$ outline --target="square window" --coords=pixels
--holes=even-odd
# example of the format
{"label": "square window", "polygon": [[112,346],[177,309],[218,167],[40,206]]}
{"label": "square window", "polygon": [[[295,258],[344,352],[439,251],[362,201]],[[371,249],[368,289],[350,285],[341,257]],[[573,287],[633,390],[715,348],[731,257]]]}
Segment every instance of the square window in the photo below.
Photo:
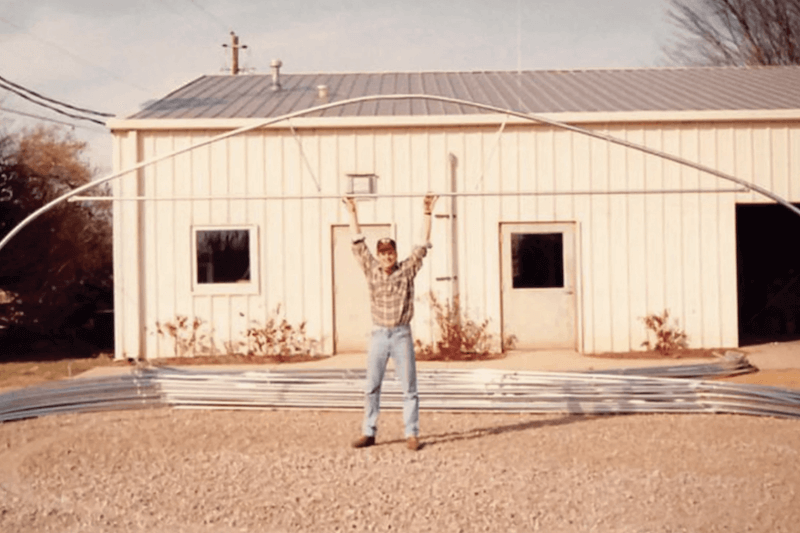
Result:
{"label": "square window", "polygon": [[517,289],[536,288],[564,288],[563,233],[511,233],[511,248],[513,275],[513,288]]}
{"label": "square window", "polygon": [[256,290],[255,277],[255,232],[254,228],[196,228],[194,232],[195,266],[194,286],[197,290],[209,289],[213,292],[239,292]]}
{"label": "square window", "polygon": [[373,174],[348,174],[347,194],[358,195],[368,195],[377,194],[377,175]]}

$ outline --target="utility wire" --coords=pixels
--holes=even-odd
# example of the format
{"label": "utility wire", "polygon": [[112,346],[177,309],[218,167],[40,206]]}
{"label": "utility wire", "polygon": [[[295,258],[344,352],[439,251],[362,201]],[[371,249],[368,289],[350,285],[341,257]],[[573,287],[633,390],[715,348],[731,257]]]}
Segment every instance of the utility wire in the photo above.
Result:
{"label": "utility wire", "polygon": [[43,100],[80,112],[87,113],[103,117],[113,117],[113,114],[95,111],[89,109],[77,107],[42,95],[41,94],[29,89],[0,76],[0,82],[10,85]]}
{"label": "utility wire", "polygon": [[190,26],[197,31],[199,32],[203,31],[196,25],[196,21],[191,18],[184,11],[180,11],[174,7],[166,0],[155,0],[168,10],[174,14],[180,17]]}
{"label": "utility wire", "polygon": [[0,112],[10,113],[40,120],[47,121],[75,128],[85,129],[91,131],[99,131],[93,129],[90,127],[58,120],[52,118],[46,117],[39,115],[28,113],[13,109],[10,109],[0,106]]}
{"label": "utility wire", "polygon": [[187,0],[200,10],[222,27],[225,31],[229,31],[230,29],[223,21],[214,15],[199,4],[194,0]]}
{"label": "utility wire", "polygon": [[78,115],[64,111],[54,106],[36,100],[22,92],[12,87],[0,82],[0,87],[9,91],[33,103],[51,110],[68,117],[80,120],[86,120],[100,125],[105,127],[105,123],[94,118]]}
{"label": "utility wire", "polygon": [[21,31],[26,33],[32,37],[47,45],[57,49],[79,62],[85,65],[101,70],[105,72],[118,81],[125,84],[147,93],[151,93],[151,91],[122,78],[115,73],[101,66],[92,63],[80,57],[61,46],[53,42],[43,38],[25,29],[1,16],[0,17],[0,21],[1,21]]}

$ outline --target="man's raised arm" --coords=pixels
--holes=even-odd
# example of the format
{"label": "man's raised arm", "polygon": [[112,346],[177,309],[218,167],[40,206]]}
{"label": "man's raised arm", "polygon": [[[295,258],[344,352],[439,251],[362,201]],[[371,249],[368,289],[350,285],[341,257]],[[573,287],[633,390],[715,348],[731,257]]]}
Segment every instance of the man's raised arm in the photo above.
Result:
{"label": "man's raised arm", "polygon": [[425,245],[429,244],[430,240],[432,221],[432,214],[435,204],[438,199],[438,196],[430,194],[424,198],[424,209],[423,214],[424,218],[423,223],[423,240]]}
{"label": "man's raised arm", "polygon": [[356,200],[352,197],[344,197],[343,201],[350,215],[350,226],[351,232],[354,236],[360,234],[361,230],[360,225],[358,220]]}

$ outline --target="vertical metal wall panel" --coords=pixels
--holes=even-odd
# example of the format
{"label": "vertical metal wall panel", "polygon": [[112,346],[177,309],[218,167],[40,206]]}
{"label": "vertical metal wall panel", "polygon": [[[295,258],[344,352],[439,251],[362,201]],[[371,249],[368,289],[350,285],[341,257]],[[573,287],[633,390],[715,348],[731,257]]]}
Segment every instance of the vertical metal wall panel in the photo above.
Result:
{"label": "vertical metal wall panel", "polygon": [[[632,330],[630,303],[630,266],[632,257],[638,252],[638,246],[629,240],[629,227],[631,223],[629,208],[630,195],[612,195],[607,198],[609,213],[609,229],[607,245],[609,249],[609,264],[607,268],[609,275],[609,280],[611,335],[611,344],[610,351],[627,351],[631,345],[630,335]],[[607,166],[608,188],[612,190],[627,190],[627,171],[629,151],[618,145],[607,145],[608,155]],[[612,130],[607,130],[606,134],[624,138],[625,130],[617,127]]]}
{"label": "vertical metal wall panel", "polygon": [[[691,339],[695,342],[699,342],[703,338],[701,329],[702,324],[701,295],[700,273],[703,266],[701,262],[700,237],[700,194],[688,192],[680,195],[681,203],[682,236],[683,246],[680,252],[683,257],[683,273],[681,282],[683,307],[682,316],[677,317]],[[698,148],[698,133],[695,128],[683,129],[679,132],[681,139],[680,145],[681,155],[688,160],[698,161],[700,156]],[[681,167],[681,189],[696,189],[700,186],[699,179],[699,171],[686,167]]]}
{"label": "vertical metal wall panel", "polygon": [[[668,309],[671,315],[681,321],[685,316],[683,297],[683,284],[684,272],[686,267],[683,252],[684,242],[684,223],[682,207],[682,194],[665,194],[664,199],[664,239],[663,244],[666,254],[664,277],[661,281],[664,285],[664,308],[653,312],[658,313]],[[671,162],[665,162],[662,186],[666,189],[680,189],[682,185],[682,170],[681,166]],[[663,151],[673,154],[680,154],[680,133],[673,127],[664,130],[663,141]]]}
{"label": "vertical metal wall panel", "polygon": [[[461,218],[460,231],[464,237],[464,260],[459,263],[463,266],[460,273],[463,277],[460,302],[463,311],[476,318],[486,309],[484,286],[485,276],[482,270],[484,253],[487,245],[486,241],[483,198],[478,196],[462,197],[462,202],[458,207]],[[479,192],[487,162],[487,157],[483,131],[464,131],[464,154],[463,191],[472,193]],[[491,228],[491,246],[496,247],[497,229],[496,225]]]}
{"label": "vertical metal wall panel", "polygon": [[[573,197],[574,217],[578,224],[576,260],[578,291],[577,295],[578,319],[579,328],[578,335],[578,349],[583,352],[595,352],[594,333],[596,325],[594,311],[596,303],[593,291],[586,289],[594,286],[595,271],[587,266],[592,258],[593,246],[589,222],[592,216],[592,197],[587,195],[581,195]],[[591,138],[576,134],[572,139],[571,147],[572,151],[572,185],[576,191],[589,191],[592,186],[592,165],[590,155]]]}
{"label": "vertical metal wall panel", "polygon": [[[520,183],[522,178],[520,171],[521,147],[521,136],[520,129],[509,130],[501,139],[500,152],[500,165],[498,183],[498,191],[513,191],[522,189]],[[520,197],[505,196],[498,199],[501,219],[518,220],[520,209]]]}
{"label": "vertical metal wall panel", "polygon": [[755,168],[754,179],[756,184],[769,190],[774,190],[780,186],[776,181],[777,176],[773,175],[775,162],[772,144],[772,128],[753,128],[752,132],[753,138],[753,145],[754,158],[757,162]]}
{"label": "vertical metal wall panel", "polygon": [[[569,192],[575,190],[574,182],[573,151],[572,143],[575,133],[559,130],[553,132],[554,137],[552,149],[554,181],[554,190],[560,192]],[[575,197],[568,195],[554,196],[554,221],[574,221]]]}
{"label": "vertical metal wall panel", "polygon": [[[646,312],[664,309],[666,300],[664,279],[672,253],[665,245],[665,196],[660,194],[646,194],[644,200],[646,217],[645,256],[647,266],[645,274],[646,281],[645,306]],[[653,191],[663,189],[665,160],[655,157],[645,157],[645,176],[646,188]],[[645,129],[644,144],[654,149],[662,149],[663,131],[659,128],[650,126]],[[641,343],[646,339],[642,338]]]}
{"label": "vertical metal wall panel", "polygon": [[[115,354],[115,358],[136,358],[142,350],[140,343],[141,332],[140,315],[140,269],[141,263],[139,205],[137,201],[116,201],[114,207],[113,227],[114,239],[114,248]],[[115,171],[131,167],[139,161],[139,134],[135,132],[126,132],[115,137]],[[113,182],[113,193],[115,197],[130,198],[138,196],[139,192],[140,171],[134,171]]]}
{"label": "vertical metal wall panel", "polygon": [[[323,256],[322,241],[329,239],[329,230],[323,234],[321,228],[325,203],[316,200],[312,201],[295,202],[301,211],[300,227],[288,233],[290,238],[302,239],[301,255],[295,259],[294,269],[301,274],[301,281],[303,288],[303,298],[298,307],[291,315],[290,321],[294,327],[305,321],[310,331],[321,332],[321,323],[320,319],[322,286],[324,282],[321,275],[321,261]],[[298,176],[302,195],[311,196],[323,193],[319,179],[319,141],[314,133],[297,132],[295,136],[299,162]]]}
{"label": "vertical metal wall panel", "polygon": [[794,127],[789,128],[789,146],[787,147],[789,160],[789,170],[787,178],[789,182],[789,198],[800,200],[800,128]]}
{"label": "vertical metal wall panel", "polygon": [[257,226],[257,257],[259,270],[259,281],[258,292],[254,295],[248,295],[247,304],[239,311],[246,316],[241,317],[244,327],[245,337],[241,342],[245,343],[245,349],[252,349],[246,336],[247,329],[254,327],[263,327],[268,315],[266,303],[267,283],[268,273],[272,267],[272,260],[268,265],[267,260],[273,256],[267,254],[265,243],[268,230],[266,219],[268,206],[264,201],[258,198],[266,194],[266,164],[264,148],[265,143],[264,134],[253,132],[246,134],[246,143],[245,147],[246,157],[245,163],[246,181],[245,189],[248,197],[253,199],[247,202],[247,213],[248,221]]}
{"label": "vertical metal wall panel", "polygon": [[[152,305],[159,320],[173,320],[177,314],[176,305],[176,297],[177,271],[185,266],[178,263],[174,251],[176,238],[174,200],[167,200],[175,197],[175,181],[182,178],[176,174],[175,159],[168,159],[153,165],[153,188],[150,192],[158,201],[152,203],[154,229],[153,236],[155,243],[153,271],[147,273],[155,287]],[[174,136],[169,134],[160,134],[152,138],[152,155],[174,151]],[[159,353],[166,351],[162,346],[171,346],[173,339],[156,333],[154,337]]]}
{"label": "vertical metal wall panel", "polygon": [[[275,311],[277,304],[286,304],[287,290],[288,284],[286,279],[287,259],[284,253],[287,238],[286,211],[291,205],[287,202],[271,202],[265,204],[265,216],[261,241],[264,250],[262,254],[262,296],[266,307],[264,321]],[[265,132],[264,159],[264,189],[266,195],[280,195],[284,193],[283,186],[283,169],[284,165],[283,138],[278,134],[271,132]]]}
{"label": "vertical metal wall panel", "polygon": [[[544,191],[552,191],[556,190],[557,179],[555,175],[555,169],[553,139],[554,133],[552,129],[548,128],[537,131],[535,152],[536,162],[536,184],[537,190]],[[551,221],[556,219],[555,212],[555,197],[544,195],[537,197],[537,210],[536,208],[537,219],[543,221]]]}
{"label": "vertical metal wall panel", "polygon": [[[740,178],[749,182],[754,182],[755,170],[755,165],[753,149],[752,129],[747,125],[742,125],[735,128],[734,151],[736,160],[735,171],[735,175]],[[753,192],[738,193],[735,201],[745,203],[758,201],[759,195]]]}
{"label": "vertical metal wall panel", "polygon": [[[597,352],[609,351],[613,349],[612,333],[613,329],[613,300],[614,296],[611,292],[611,213],[610,196],[597,195],[591,197],[591,214],[586,226],[587,238],[591,240],[591,254],[584,254],[586,262],[582,267],[591,269],[593,274],[593,283],[587,290],[592,291],[594,296],[591,312],[593,321],[592,344],[588,351]],[[592,183],[592,190],[610,190],[608,144],[592,138],[589,149],[590,167]]]}
{"label": "vertical metal wall panel", "polygon": [[[142,202],[142,206],[144,226],[143,233],[144,244],[143,259],[144,270],[141,282],[143,287],[144,303],[143,309],[145,318],[143,326],[145,334],[145,351],[149,354],[160,354],[158,336],[155,331],[155,322],[158,316],[157,302],[158,298],[158,284],[157,261],[161,251],[156,247],[157,241],[157,201]],[[151,197],[155,195],[156,176],[158,169],[158,165],[149,165],[143,169],[143,187],[141,194]],[[158,134],[143,136],[141,142],[143,160],[152,159],[155,153],[155,138]]]}
{"label": "vertical metal wall panel", "polygon": [[[644,340],[641,334],[642,324],[640,319],[650,312],[647,301],[648,291],[647,264],[649,250],[647,236],[647,228],[653,224],[646,208],[649,195],[627,195],[628,216],[629,220],[627,238],[629,254],[628,281],[628,344],[633,348],[639,347]],[[625,178],[625,188],[631,190],[646,190],[648,186],[646,177],[646,156],[642,153],[626,149]],[[625,131],[625,139],[636,144],[644,144],[645,140],[644,128],[634,127]]]}
{"label": "vertical metal wall panel", "polygon": [[[429,296],[432,291],[443,297],[449,296],[450,280],[444,280],[453,274],[448,269],[450,248],[448,219],[436,217],[437,214],[446,214],[449,209],[450,197],[440,197],[437,202],[434,216],[432,218],[431,242],[433,246],[428,252],[423,269],[420,273],[417,291],[417,300],[415,313],[417,317],[415,335],[426,340],[431,339],[435,329],[435,320],[429,304]],[[450,168],[450,159],[447,139],[448,135],[442,131],[427,132],[429,157],[427,172],[428,176],[424,186],[426,191],[444,192],[449,190],[451,177]],[[422,226],[424,222],[422,200],[418,197],[415,201],[417,213],[412,223],[415,243],[423,244]]]}
{"label": "vertical metal wall panel", "polygon": [[770,190],[782,197],[787,197],[789,192],[787,140],[787,131],[784,125],[776,125],[769,133],[770,158],[772,162],[771,175],[771,183]]}
{"label": "vertical metal wall panel", "polygon": [[[720,319],[720,346],[738,346],[738,277],[736,259],[737,255],[735,194],[727,193],[718,197],[717,253],[719,269],[718,283],[719,287],[719,301],[716,303]],[[717,148],[716,153],[716,166],[722,171],[736,176],[735,128],[731,126],[716,127]],[[728,187],[728,183],[717,183],[720,188]]]}
{"label": "vertical metal wall panel", "polygon": [[[175,215],[175,221],[173,231],[174,242],[172,244],[175,256],[174,271],[175,295],[176,299],[175,306],[176,313],[188,317],[191,321],[194,317],[193,303],[189,295],[193,282],[194,271],[193,266],[194,261],[192,241],[193,237],[191,228],[197,203],[186,199],[192,197],[195,175],[194,157],[192,153],[186,153],[177,157],[174,162],[174,192],[176,196],[185,199],[174,201]],[[193,135],[174,135],[174,149],[189,147],[196,142]]]}
{"label": "vertical metal wall panel", "polygon": [[[699,194],[699,248],[700,252],[699,291],[701,314],[699,320],[699,344],[706,346],[721,346],[721,319],[719,303],[723,289],[720,284],[723,278],[720,260],[720,205],[724,200],[721,195],[707,194]],[[718,167],[718,157],[719,149],[716,129],[705,124],[699,128],[699,162],[713,168]],[[712,189],[717,188],[722,184],[714,183],[704,175],[700,179],[700,187]]]}
{"label": "vertical metal wall panel", "polygon": [[[497,244],[499,233],[498,221],[502,220],[503,215],[500,209],[500,198],[493,196],[480,197],[482,214],[482,241],[483,253],[472,257],[479,259],[477,273],[483,279],[479,283],[481,294],[479,308],[470,310],[469,317],[479,322],[486,318],[500,317],[500,291],[498,286],[490,282],[492,278],[489,273],[499,271],[500,263],[500,248]],[[506,135],[505,131],[500,135],[491,129],[483,132],[483,152],[486,159],[482,175],[477,184],[480,192],[498,191],[499,187],[503,159],[502,136]],[[500,325],[499,320],[493,319],[490,324],[493,329],[499,329]]]}
{"label": "vertical metal wall panel", "polygon": [[[124,357],[125,336],[124,325],[124,310],[125,292],[123,288],[129,280],[125,276],[124,268],[126,257],[124,247],[126,240],[123,236],[125,211],[123,206],[126,202],[115,200],[112,204],[113,213],[112,222],[112,234],[113,244],[112,248],[113,276],[115,282],[113,286],[113,294],[115,303],[113,328],[114,336],[114,358],[119,359]],[[121,135],[113,135],[112,140],[112,170],[116,172],[125,168],[125,156],[131,153],[123,148],[125,137]],[[123,195],[123,189],[125,180],[113,180],[110,187],[112,196],[120,199]]]}
{"label": "vertical metal wall panel", "polygon": [[[248,166],[247,135],[228,139],[228,146],[227,162],[228,188],[227,194],[235,198],[242,198],[246,196],[247,192],[248,178],[247,174]],[[231,199],[228,204],[229,208],[229,217],[228,224],[239,225],[250,222],[251,218],[248,213],[248,201],[239,199]]]}
{"label": "vertical metal wall panel", "polygon": [[[284,256],[285,268],[285,286],[284,291],[285,301],[281,302],[283,311],[288,321],[293,324],[303,320],[303,306],[309,289],[304,278],[303,258],[307,256],[307,250],[313,229],[304,225],[304,212],[308,209],[307,202],[285,201],[283,206],[285,223],[283,239],[283,247],[275,250]],[[303,180],[304,166],[301,153],[295,138],[290,134],[283,136],[283,187],[279,194],[298,196],[304,193],[305,184]]]}
{"label": "vertical metal wall panel", "polygon": [[[344,208],[339,200],[324,200],[324,206],[319,208],[325,215],[319,226],[321,251],[320,258],[320,281],[319,290],[320,306],[319,323],[320,333],[314,337],[320,342],[319,348],[322,353],[332,353],[334,348],[334,324],[333,279],[333,249],[330,241],[331,226],[344,220]],[[318,132],[318,144],[319,148],[318,165],[319,172],[318,177],[326,194],[343,195],[346,189],[346,181],[340,169],[336,138],[335,133],[325,132]]]}
{"label": "vertical metal wall panel", "polygon": [[232,319],[232,314],[236,312],[231,303],[234,295],[219,295],[215,294],[210,297],[211,302],[211,315],[208,320],[210,324],[209,334],[213,343],[211,349],[213,353],[218,353],[224,349],[225,342],[229,339],[230,327]]}

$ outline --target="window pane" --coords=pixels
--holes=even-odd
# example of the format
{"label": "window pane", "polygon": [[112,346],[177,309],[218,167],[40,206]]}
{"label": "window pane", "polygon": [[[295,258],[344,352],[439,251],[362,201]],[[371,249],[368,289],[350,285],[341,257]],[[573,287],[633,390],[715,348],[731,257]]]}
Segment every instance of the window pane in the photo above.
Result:
{"label": "window pane", "polygon": [[249,282],[251,278],[250,264],[249,230],[203,230],[197,232],[197,269],[198,277],[197,282],[201,284],[214,283],[226,283]]}
{"label": "window pane", "polygon": [[562,233],[538,234],[511,233],[511,247],[513,278],[513,288],[553,288],[564,287],[563,254],[563,237]]}

